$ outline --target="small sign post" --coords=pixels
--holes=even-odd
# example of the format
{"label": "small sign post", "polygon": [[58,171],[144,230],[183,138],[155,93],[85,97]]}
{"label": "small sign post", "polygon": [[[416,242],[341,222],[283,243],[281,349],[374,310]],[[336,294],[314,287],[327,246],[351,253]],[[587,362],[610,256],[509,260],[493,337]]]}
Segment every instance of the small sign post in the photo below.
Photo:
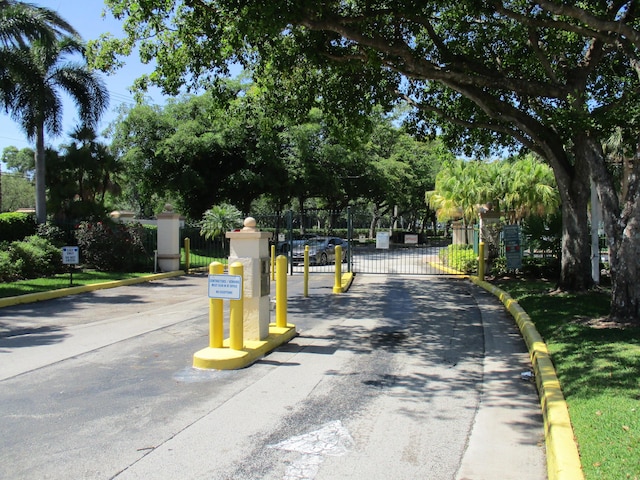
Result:
{"label": "small sign post", "polygon": [[65,265],[69,265],[69,271],[70,275],[69,286],[72,287],[72,278],[74,266],[79,263],[79,247],[75,246],[66,246],[62,248],[62,263]]}
{"label": "small sign post", "polygon": [[520,241],[520,229],[518,225],[505,225],[503,228],[503,239],[505,247],[506,265],[508,270],[517,270],[522,269],[522,257]]}

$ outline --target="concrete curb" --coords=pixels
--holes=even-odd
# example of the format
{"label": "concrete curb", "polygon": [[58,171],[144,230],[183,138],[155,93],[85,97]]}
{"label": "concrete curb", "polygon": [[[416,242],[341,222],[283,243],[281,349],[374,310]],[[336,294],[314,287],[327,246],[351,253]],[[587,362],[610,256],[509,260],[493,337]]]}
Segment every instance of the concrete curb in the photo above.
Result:
{"label": "concrete curb", "polygon": [[545,440],[547,459],[547,472],[549,480],[583,480],[584,476],[567,406],[547,347],[529,316],[515,300],[506,292],[474,276],[469,276],[472,282],[488,291],[500,299],[517,323],[529,351],[540,399],[545,429]]}
{"label": "concrete curb", "polygon": [[113,281],[75,287],[71,287],[38,293],[28,294],[4,298],[0,298],[0,308],[58,298],[70,295],[85,293],[97,290],[136,284],[178,276],[185,275],[183,270],[150,275],[122,280]]}

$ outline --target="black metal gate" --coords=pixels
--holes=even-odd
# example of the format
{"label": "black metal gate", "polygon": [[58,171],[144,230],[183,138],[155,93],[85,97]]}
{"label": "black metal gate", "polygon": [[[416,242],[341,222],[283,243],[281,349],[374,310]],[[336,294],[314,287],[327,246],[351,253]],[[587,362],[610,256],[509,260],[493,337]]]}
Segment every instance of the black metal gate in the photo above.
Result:
{"label": "black metal gate", "polygon": [[424,230],[420,231],[414,231],[402,228],[392,228],[391,221],[395,224],[402,223],[397,219],[382,219],[372,225],[371,216],[360,214],[354,215],[349,213],[350,231],[350,260],[351,269],[354,273],[414,275],[440,275],[450,273],[447,269],[442,267],[439,253],[451,243],[451,239],[443,230],[430,233]]}
{"label": "black metal gate", "polygon": [[[451,238],[442,231],[435,235],[424,232],[415,233],[401,229],[390,229],[388,225],[376,225],[375,233],[371,231],[370,216],[353,214],[351,209],[341,211],[321,209],[308,209],[302,213],[289,211],[273,215],[256,217],[260,229],[274,232],[274,243],[277,254],[287,255],[291,274],[303,273],[303,266],[299,255],[305,244],[309,244],[312,251],[310,273],[329,273],[335,271],[335,258],[330,251],[332,239],[342,240],[343,256],[343,271],[373,274],[434,275],[450,274],[440,261],[440,251],[451,244]],[[318,246],[319,240],[326,242],[328,246]]]}

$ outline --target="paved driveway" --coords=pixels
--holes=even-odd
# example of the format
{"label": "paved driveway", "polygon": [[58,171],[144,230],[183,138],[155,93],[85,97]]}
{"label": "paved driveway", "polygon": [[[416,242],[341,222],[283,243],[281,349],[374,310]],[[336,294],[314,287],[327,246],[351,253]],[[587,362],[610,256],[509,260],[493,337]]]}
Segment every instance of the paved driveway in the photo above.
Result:
{"label": "paved driveway", "polygon": [[208,344],[206,276],[181,277],[0,310],[0,478],[307,479],[545,479],[542,419],[534,384],[521,381],[520,374],[529,368],[526,351],[512,322],[495,299],[465,280],[423,277],[358,276],[348,294],[332,295],[333,275],[313,275],[309,299],[301,296],[300,276],[290,277],[289,321],[297,325],[300,336],[252,366],[238,371],[204,371],[191,368],[192,354]]}

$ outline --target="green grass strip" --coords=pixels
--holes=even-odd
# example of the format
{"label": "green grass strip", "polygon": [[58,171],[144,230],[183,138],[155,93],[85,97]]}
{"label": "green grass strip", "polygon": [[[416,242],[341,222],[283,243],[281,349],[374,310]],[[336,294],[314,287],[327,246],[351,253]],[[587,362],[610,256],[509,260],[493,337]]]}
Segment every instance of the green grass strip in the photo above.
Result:
{"label": "green grass strip", "polygon": [[640,328],[620,328],[602,321],[609,311],[610,293],[605,290],[593,291],[586,294],[551,294],[553,286],[550,282],[506,281],[497,285],[508,292],[528,314],[546,344],[562,388],[579,450],[583,472],[587,480],[640,479]]}
{"label": "green grass strip", "polygon": [[4,298],[23,295],[46,292],[66,288],[73,286],[81,286],[127,279],[143,277],[151,274],[147,273],[116,273],[87,270],[74,272],[72,278],[73,282],[70,286],[70,275],[69,273],[55,275],[51,277],[24,280],[8,283],[0,283],[0,298]]}

